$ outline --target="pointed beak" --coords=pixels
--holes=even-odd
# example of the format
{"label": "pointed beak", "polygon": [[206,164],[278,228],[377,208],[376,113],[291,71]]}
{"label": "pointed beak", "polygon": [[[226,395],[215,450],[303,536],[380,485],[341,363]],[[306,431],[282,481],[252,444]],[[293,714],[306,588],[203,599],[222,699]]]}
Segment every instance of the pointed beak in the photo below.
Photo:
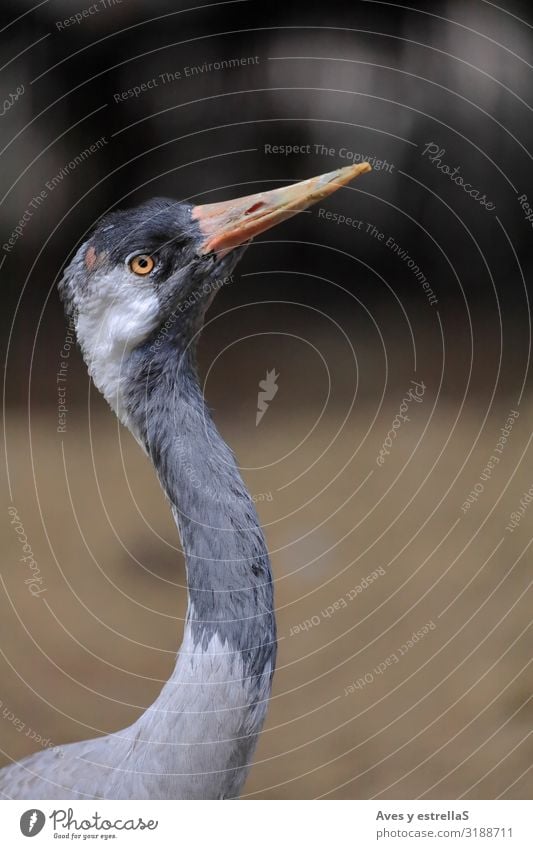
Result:
{"label": "pointed beak", "polygon": [[328,196],[360,175],[371,170],[369,163],[364,162],[359,164],[339,169],[292,185],[223,202],[200,205],[193,207],[192,218],[198,222],[203,238],[200,247],[200,254],[207,254],[213,251],[222,256],[231,250]]}

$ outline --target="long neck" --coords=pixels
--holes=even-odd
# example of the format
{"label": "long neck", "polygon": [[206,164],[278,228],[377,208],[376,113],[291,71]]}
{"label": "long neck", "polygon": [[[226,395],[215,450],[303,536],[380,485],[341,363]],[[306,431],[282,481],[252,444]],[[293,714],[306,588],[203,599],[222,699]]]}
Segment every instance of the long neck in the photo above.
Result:
{"label": "long neck", "polygon": [[192,361],[186,353],[177,361],[166,351],[150,361],[150,374],[139,373],[137,378],[143,387],[142,402],[137,401],[135,416],[139,431],[155,467],[177,523],[186,560],[189,601],[183,641],[173,674],[154,704],[144,716],[152,737],[178,745],[175,754],[178,765],[186,763],[186,771],[179,770],[182,785],[189,786],[183,772],[190,776],[190,797],[204,796],[208,798],[238,795],[265,715],[275,661],[276,640],[271,569],[268,554],[253,502],[244,485],[233,455],[218,432],[205,405]]}

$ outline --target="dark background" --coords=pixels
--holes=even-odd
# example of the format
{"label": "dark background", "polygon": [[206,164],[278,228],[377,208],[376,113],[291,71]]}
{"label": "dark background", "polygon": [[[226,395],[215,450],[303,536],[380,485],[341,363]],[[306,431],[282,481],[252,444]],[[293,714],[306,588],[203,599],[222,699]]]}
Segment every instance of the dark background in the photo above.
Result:
{"label": "dark background", "polygon": [[[470,336],[483,357],[474,361],[474,384],[494,382],[501,352],[503,357],[499,380],[508,392],[529,344],[528,305],[517,257],[527,280],[532,251],[531,224],[525,221],[516,196],[529,191],[532,124],[529,104],[531,43],[526,4],[514,4],[506,15],[487,3],[421,3],[409,9],[384,3],[286,3],[227,2],[193,10],[186,4],[124,1],[59,31],[56,22],[88,6],[54,2],[37,5],[7,4],[2,55],[4,93],[23,83],[27,91],[2,119],[2,229],[9,234],[34,194],[76,155],[103,135],[106,145],[69,174],[44,202],[3,264],[6,332],[13,331],[11,355],[25,362],[45,300],[68,256],[102,212],[159,194],[207,201],[265,188],[350,164],[338,154],[342,147],[388,160],[393,170],[376,172],[331,200],[327,208],[371,222],[409,253],[429,280],[444,325],[460,338]],[[416,327],[421,322],[437,333],[436,308],[428,308],[426,295],[406,266],[367,233],[306,215],[271,235],[277,245],[250,251],[240,272],[296,267],[337,283],[349,272],[358,298],[371,310],[396,309],[388,281]],[[429,141],[446,150],[444,158],[497,207],[488,213],[421,155]],[[345,295],[329,282],[306,280],[305,303],[345,313]],[[281,298],[299,291],[275,274],[247,284],[246,299]],[[259,56],[258,64],[184,77],[184,68],[224,59]],[[183,77],[116,104],[113,95],[163,74],[180,70]],[[265,155],[264,144],[311,144],[311,155]],[[444,389],[462,393],[467,376],[461,357]],[[42,317],[57,332],[61,314],[54,291]],[[217,309],[242,301],[237,287],[218,298]],[[8,394],[20,402],[26,395],[20,378],[8,383]],[[334,156],[315,155],[315,143],[337,150]],[[291,247],[298,239],[330,248]],[[405,317],[393,315],[400,333],[406,332]],[[331,248],[358,257],[353,263]],[[13,310],[21,295],[20,311],[13,322]],[[481,345],[490,326],[491,345]],[[47,403],[45,386],[37,400]],[[47,361],[48,343],[38,361]]]}
{"label": "dark background", "polygon": [[[20,512],[50,588],[48,598],[63,626],[29,595],[17,576],[17,541],[4,570],[5,612],[0,630],[5,668],[3,702],[27,724],[58,743],[122,727],[151,702],[170,669],[185,603],[179,546],[151,470],[89,384],[84,364],[73,350],[69,362],[67,434],[57,434],[56,374],[66,330],[55,287],[63,266],[101,214],[158,195],[205,202],[260,191],[347,165],[341,147],[388,161],[393,169],[375,170],[326,200],[325,209],[365,221],[361,230],[319,218],[316,208],[257,239],[212,308],[201,351],[206,393],[224,435],[236,450],[252,492],[276,494],[259,508],[273,555],[282,640],[276,694],[248,792],[264,797],[366,796],[527,796],[531,751],[526,735],[530,686],[524,667],[530,607],[527,603],[528,520],[511,536],[504,527],[531,480],[528,453],[532,422],[529,379],[532,230],[517,200],[524,192],[533,205],[532,11],[529,3],[448,2],[396,4],[381,2],[226,2],[194,7],[190,3],[122,1],[60,31],[55,23],[91,5],[87,2],[3,3],[0,55],[3,98],[23,84],[25,93],[0,117],[1,240],[4,244],[33,199],[60,170],[102,135],[107,142],[51,190],[10,252],[0,250],[9,493]],[[446,606],[459,593],[459,602],[423,650],[360,695],[320,707]],[[289,629],[336,599],[380,564],[390,564],[386,578],[362,596],[354,608],[294,641]],[[374,457],[413,378],[424,381],[428,391],[383,472],[376,473]],[[513,440],[479,503],[466,516],[459,510],[490,456],[510,409],[521,409]],[[488,212],[422,155],[428,142],[445,149],[442,160],[495,203]],[[273,366],[280,374],[278,396],[259,430],[254,425],[258,382]],[[408,265],[367,231],[366,223],[393,238],[424,273],[437,300],[433,305]],[[6,761],[39,747],[6,720],[0,723],[0,742]],[[185,67],[257,55],[258,63],[185,77]],[[117,103],[113,95],[176,70],[183,76]],[[265,154],[265,144],[309,144],[311,154]],[[372,467],[375,473],[362,495],[358,488]],[[332,156],[314,152],[315,143],[336,150]],[[15,544],[6,522],[5,546]]]}

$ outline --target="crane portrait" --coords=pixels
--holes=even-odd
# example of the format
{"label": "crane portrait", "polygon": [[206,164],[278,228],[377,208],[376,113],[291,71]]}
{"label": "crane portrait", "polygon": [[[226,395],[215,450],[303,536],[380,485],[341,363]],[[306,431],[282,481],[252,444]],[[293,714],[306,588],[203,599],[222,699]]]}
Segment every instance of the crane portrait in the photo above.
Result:
{"label": "crane portrait", "polygon": [[0,798],[6,803],[30,799],[37,809],[16,809],[25,836],[51,799],[68,812],[75,802],[217,800],[461,800],[525,800],[531,797],[531,525],[533,521],[530,270],[532,261],[531,112],[532,11],[519,0],[503,5],[478,0],[399,4],[370,1],[267,5],[251,0],[223,0],[210,4],[132,0],[9,0],[4,5],[0,109],[2,196],[4,507],[0,580]]}

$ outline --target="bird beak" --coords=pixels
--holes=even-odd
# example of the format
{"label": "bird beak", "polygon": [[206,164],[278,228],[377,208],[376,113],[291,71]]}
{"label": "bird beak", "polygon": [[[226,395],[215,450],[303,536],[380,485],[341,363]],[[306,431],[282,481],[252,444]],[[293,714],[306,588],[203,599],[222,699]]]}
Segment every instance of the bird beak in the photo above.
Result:
{"label": "bird beak", "polygon": [[371,171],[370,163],[364,162],[352,166],[346,167],[284,187],[223,202],[200,205],[193,207],[192,218],[198,222],[203,238],[199,252],[204,255],[213,251],[222,256],[234,248],[239,246],[263,232],[323,199],[361,174]]}

